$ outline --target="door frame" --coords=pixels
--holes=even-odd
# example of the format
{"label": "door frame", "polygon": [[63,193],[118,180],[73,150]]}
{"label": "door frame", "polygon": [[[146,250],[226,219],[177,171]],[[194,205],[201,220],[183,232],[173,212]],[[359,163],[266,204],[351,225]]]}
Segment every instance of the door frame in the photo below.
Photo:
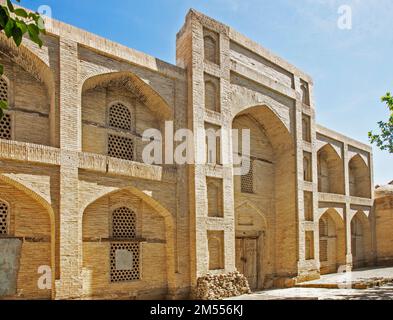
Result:
{"label": "door frame", "polygon": [[[261,286],[259,282],[260,282],[260,276],[262,263],[261,260],[261,256],[260,249],[261,247],[260,242],[262,238],[263,240],[262,233],[258,231],[258,235],[248,235],[250,236],[244,235],[240,235],[235,237],[235,240],[241,240],[243,248],[242,247],[242,252],[244,252],[245,247],[245,241],[246,239],[251,240],[255,240],[256,242],[256,258],[255,256],[256,262],[256,287],[251,289],[252,290],[257,290],[262,289],[263,285]],[[245,262],[242,260],[243,266],[243,270]],[[237,254],[235,249],[235,255],[236,255]],[[235,261],[237,260],[235,256]],[[247,275],[242,274],[245,276]]]}

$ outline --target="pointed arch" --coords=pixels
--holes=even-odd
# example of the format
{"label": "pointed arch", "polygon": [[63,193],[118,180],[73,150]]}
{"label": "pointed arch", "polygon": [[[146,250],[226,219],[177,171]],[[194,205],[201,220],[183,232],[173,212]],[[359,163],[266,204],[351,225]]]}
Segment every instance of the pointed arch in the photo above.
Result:
{"label": "pointed arch", "polygon": [[319,192],[339,194],[345,194],[344,173],[344,169],[343,160],[332,145],[328,143],[319,150],[317,155],[318,159],[318,188]]}
{"label": "pointed arch", "polygon": [[[291,268],[296,268],[298,256],[298,251],[288,251],[287,248],[298,241],[297,225],[298,225],[296,206],[296,173],[295,140],[291,132],[290,118],[283,120],[284,111],[277,108],[267,103],[250,106],[239,104],[236,108],[239,112],[233,116],[233,128],[238,130],[239,150],[233,150],[234,160],[236,154],[248,155],[241,145],[241,130],[245,129],[250,131],[251,148],[250,152],[252,168],[253,182],[252,194],[241,192],[241,177],[234,176],[235,193],[234,198],[237,217],[240,208],[246,204],[246,211],[242,222],[236,224],[236,244],[237,248],[236,263],[238,270],[247,270],[248,266],[244,267],[241,257],[243,244],[247,243],[247,237],[253,238],[257,243],[255,251],[260,255],[251,261],[259,262],[258,266],[252,268],[256,271],[258,280],[256,287],[261,288],[265,287],[264,278],[269,273],[278,273],[285,272]],[[261,221],[262,227],[254,228],[254,223],[250,218],[251,213]],[[251,282],[255,284],[255,277],[247,276]],[[284,238],[280,236],[284,231],[288,236]],[[265,208],[263,214],[258,208]],[[244,201],[255,203],[253,205]],[[236,141],[232,141],[234,146]]]}
{"label": "pointed arch", "polygon": [[40,82],[44,84],[48,95],[50,108],[49,113],[49,138],[51,146],[58,146],[59,142],[58,114],[56,106],[56,85],[54,73],[52,71],[48,61],[45,61],[23,44],[18,47],[15,44],[11,39],[7,39],[4,34],[0,34],[0,52],[9,58],[14,63],[18,65]]}
{"label": "pointed arch", "polygon": [[345,224],[343,218],[335,208],[329,208],[320,216],[319,223],[319,247],[320,269],[321,274],[332,273],[336,273],[339,266],[346,264],[345,228]]}
{"label": "pointed arch", "polygon": [[366,198],[371,198],[371,186],[370,169],[360,154],[355,154],[350,160],[348,164],[349,178],[350,195],[352,196]]}
{"label": "pointed arch", "polygon": [[249,208],[250,210],[250,212],[254,212],[258,215],[261,220],[262,224],[261,225],[264,230],[266,230],[268,225],[267,222],[266,216],[255,204],[250,201],[246,200],[239,204],[235,207],[235,212],[237,212],[242,208]]}
{"label": "pointed arch", "polygon": [[55,214],[53,209],[51,205],[41,196],[32,190],[28,188],[22,184],[0,173],[0,180],[6,184],[11,186],[22,192],[33,199],[43,207],[47,212],[49,218],[50,224],[50,242],[51,250],[50,255],[51,259],[51,275],[52,279],[51,283],[52,287],[51,292],[52,300],[55,296],[55,287],[56,267],[57,269],[56,262],[56,239]]}
{"label": "pointed arch", "polygon": [[352,217],[350,221],[351,239],[351,244],[352,260],[354,268],[358,268],[366,266],[370,262],[371,258],[372,243],[371,226],[369,218],[366,213],[362,210],[358,210]]}
{"label": "pointed arch", "polygon": [[[84,217],[86,212],[89,208],[107,197],[115,196],[124,192],[137,199],[142,203],[150,207],[159,215],[163,218],[165,227],[166,259],[165,257],[166,265],[166,278],[168,290],[168,294],[174,291],[176,286],[175,271],[175,226],[172,214],[161,204],[156,200],[142,191],[132,186],[114,190],[104,194],[85,205],[81,210]],[[134,210],[135,208],[133,203],[124,200],[118,205],[128,207]],[[138,213],[136,215],[136,219],[140,219]],[[83,217],[83,226],[86,223]]]}
{"label": "pointed arch", "polygon": [[133,73],[128,71],[123,71],[119,72],[114,72],[103,74],[95,75],[85,80],[82,87],[82,93],[96,87],[105,87],[111,84],[121,85],[132,93],[135,97],[160,118],[166,120],[170,120],[173,115],[172,109],[162,96],[157,93],[152,87],[139,77]]}

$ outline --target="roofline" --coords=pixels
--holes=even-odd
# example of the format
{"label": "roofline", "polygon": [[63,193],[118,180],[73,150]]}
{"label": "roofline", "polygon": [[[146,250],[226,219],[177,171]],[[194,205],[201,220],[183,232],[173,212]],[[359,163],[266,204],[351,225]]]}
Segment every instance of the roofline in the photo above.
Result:
{"label": "roofline", "polygon": [[373,153],[372,146],[359,141],[333,130],[325,127],[319,124],[316,124],[316,129],[317,133],[324,135],[332,139],[337,141],[346,143],[354,147],[368,152],[371,154]]}
{"label": "roofline", "polygon": [[[169,77],[184,80],[186,76],[186,70],[178,66],[162,60],[132,48],[126,46],[93,33],[58,20],[47,17],[45,19],[48,21],[46,29],[46,34],[74,41],[80,45],[88,48],[92,50],[130,63],[136,65],[161,73]],[[14,4],[14,7],[19,7],[24,9],[29,12],[33,12],[33,11],[22,6]],[[5,3],[5,0],[0,0],[1,4]]]}
{"label": "roofline", "polygon": [[[313,85],[313,80],[311,76],[294,65],[272,52],[258,43],[239,32],[231,27],[204,14],[192,8],[191,7],[186,17],[186,21],[191,15],[199,19],[209,20],[214,23],[220,25],[222,29],[228,30],[228,35],[231,40],[244,47],[272,63],[298,76],[309,83],[309,84]],[[183,31],[181,29],[178,34],[179,34]]]}

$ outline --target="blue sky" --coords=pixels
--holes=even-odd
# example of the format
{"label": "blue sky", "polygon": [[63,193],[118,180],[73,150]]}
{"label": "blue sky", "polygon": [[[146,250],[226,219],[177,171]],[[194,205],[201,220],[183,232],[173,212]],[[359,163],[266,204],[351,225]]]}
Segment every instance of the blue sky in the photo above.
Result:
{"label": "blue sky", "polygon": [[[300,68],[312,76],[314,80],[318,123],[366,143],[368,142],[367,133],[371,128],[377,128],[377,122],[388,117],[389,113],[380,101],[380,97],[388,91],[393,92],[393,0],[387,0],[190,0],[131,0],[115,1],[93,0],[22,0],[22,5],[35,10],[41,5],[49,5],[55,18],[149,54],[171,63],[175,63],[175,35],[182,25],[188,9],[192,7],[216,19],[229,25]],[[393,180],[393,155],[374,149],[375,183],[383,184]],[[342,30],[337,27],[338,9],[341,4],[351,5],[353,17],[353,25],[351,30]]]}

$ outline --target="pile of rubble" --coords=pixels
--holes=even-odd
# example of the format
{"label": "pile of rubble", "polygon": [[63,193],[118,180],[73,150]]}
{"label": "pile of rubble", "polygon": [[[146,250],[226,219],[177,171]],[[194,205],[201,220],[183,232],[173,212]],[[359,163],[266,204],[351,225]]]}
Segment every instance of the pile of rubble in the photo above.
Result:
{"label": "pile of rubble", "polygon": [[201,300],[219,300],[230,297],[238,296],[251,293],[251,291],[246,277],[238,272],[233,272],[226,274],[219,274],[215,275],[209,274],[203,277],[198,278],[197,285],[194,292],[194,298]]}

